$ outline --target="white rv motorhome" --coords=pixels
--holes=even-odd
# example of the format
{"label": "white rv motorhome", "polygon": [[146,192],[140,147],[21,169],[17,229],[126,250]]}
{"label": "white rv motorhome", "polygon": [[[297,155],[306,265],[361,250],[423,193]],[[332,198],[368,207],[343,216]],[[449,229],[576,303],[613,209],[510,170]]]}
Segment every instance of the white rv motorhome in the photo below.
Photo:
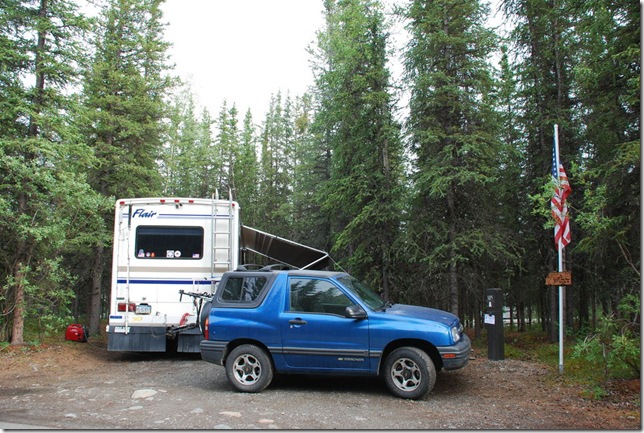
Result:
{"label": "white rv motorhome", "polygon": [[186,198],[138,198],[116,200],[110,311],[107,329],[109,351],[163,352],[175,345],[178,352],[199,352],[199,344],[203,337],[200,327],[200,311],[203,302],[209,300],[224,272],[239,268],[242,252],[253,252],[292,267],[318,269],[328,266],[330,258],[327,253],[241,225],[239,204],[231,200]]}
{"label": "white rv motorhome", "polygon": [[108,351],[166,351],[167,337],[177,330],[176,335],[177,350],[183,352],[198,352],[201,335],[198,324],[198,305],[196,297],[182,296],[181,291],[211,295],[223,272],[237,268],[239,261],[239,241],[240,237],[239,204],[230,200],[174,198],[134,198],[116,201],[110,313],[108,328]]}

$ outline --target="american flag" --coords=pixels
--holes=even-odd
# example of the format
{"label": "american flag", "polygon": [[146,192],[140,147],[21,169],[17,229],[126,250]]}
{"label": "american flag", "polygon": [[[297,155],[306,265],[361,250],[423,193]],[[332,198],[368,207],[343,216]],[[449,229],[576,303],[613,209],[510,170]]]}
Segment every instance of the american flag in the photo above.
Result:
{"label": "american flag", "polygon": [[571,191],[571,188],[566,174],[562,164],[557,164],[557,149],[553,142],[552,167],[552,174],[555,186],[553,196],[551,200],[551,209],[553,217],[555,221],[554,239],[556,247],[562,249],[571,242],[571,236],[570,225],[566,200]]}

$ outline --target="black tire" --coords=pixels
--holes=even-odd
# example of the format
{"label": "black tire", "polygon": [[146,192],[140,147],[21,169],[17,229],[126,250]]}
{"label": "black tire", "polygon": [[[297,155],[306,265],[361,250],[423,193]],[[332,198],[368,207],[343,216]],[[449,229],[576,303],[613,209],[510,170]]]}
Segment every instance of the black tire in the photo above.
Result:
{"label": "black tire", "polygon": [[243,392],[254,393],[260,392],[266,388],[272,381],[274,373],[273,365],[269,356],[264,350],[254,345],[246,344],[233,349],[227,358],[225,368],[228,381],[238,390]]}
{"label": "black tire", "polygon": [[400,398],[413,399],[421,399],[432,390],[436,382],[436,370],[433,362],[429,356],[423,351],[414,347],[402,347],[393,351],[386,359],[383,373],[385,382],[391,393]]}

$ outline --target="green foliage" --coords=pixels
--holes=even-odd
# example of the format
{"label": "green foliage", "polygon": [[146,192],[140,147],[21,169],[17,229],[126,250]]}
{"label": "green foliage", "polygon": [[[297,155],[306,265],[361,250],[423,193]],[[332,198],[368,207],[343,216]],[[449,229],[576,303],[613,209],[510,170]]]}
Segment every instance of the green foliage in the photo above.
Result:
{"label": "green foliage", "polygon": [[26,336],[29,341],[38,341],[43,342],[49,338],[56,337],[60,338],[65,335],[66,328],[71,324],[77,321],[70,315],[59,311],[53,314],[44,314],[41,312],[35,312],[28,314],[27,319]]}
{"label": "green foliage", "polygon": [[[272,96],[262,126],[256,126],[249,110],[240,124],[235,103],[224,104],[215,117],[199,109],[188,89],[175,93],[163,37],[162,0],[107,0],[94,29],[70,0],[3,0],[0,14],[0,234],[5,251],[0,261],[0,337],[9,338],[14,313],[45,334],[92,309],[90,322],[99,323],[100,296],[90,305],[90,296],[108,287],[107,277],[96,283],[93,274],[108,275],[114,198],[118,196],[179,195],[209,197],[217,188],[224,197],[230,189],[241,205],[244,223],[332,252],[341,265],[398,301],[458,310],[462,316],[477,317],[484,287],[503,287],[508,304],[531,311],[542,329],[552,326],[555,309],[543,288],[543,276],[556,266],[551,227],[549,173],[553,123],[559,124],[562,159],[573,187],[570,203],[573,243],[566,249],[575,280],[567,296],[575,326],[589,330],[590,315],[605,309],[598,328],[580,343],[569,370],[591,375],[585,357],[612,376],[638,368],[638,334],[627,320],[626,304],[634,305],[641,279],[640,6],[633,2],[559,0],[555,9],[545,0],[503,0],[502,9],[509,31],[502,40],[483,24],[490,10],[478,0],[409,1],[397,9],[410,39],[401,52],[392,51],[387,10],[375,0],[325,0],[325,22],[311,51],[315,83],[310,94],[296,97],[280,92]],[[536,353],[518,340],[509,353],[514,357],[556,357],[555,347],[540,343]],[[404,80],[393,82],[387,62],[395,55],[404,60]],[[82,98],[73,93],[80,75],[84,77]],[[489,62],[500,51],[499,71]]]}
{"label": "green foliage", "polygon": [[262,215],[259,212],[259,204],[262,200],[258,193],[259,185],[259,172],[256,152],[257,140],[255,128],[250,110],[248,110],[245,115],[242,124],[239,141],[238,157],[234,163],[233,174],[235,181],[235,188],[233,195],[240,205],[243,210],[245,224],[255,227],[257,227]]}
{"label": "green foliage", "polygon": [[259,183],[257,190],[259,197],[271,197],[271,201],[261,200],[255,201],[259,213],[262,217],[259,226],[263,230],[289,237],[293,228],[293,200],[292,196],[294,181],[294,172],[296,149],[299,144],[295,139],[294,130],[294,123],[293,102],[288,94],[284,99],[280,91],[272,96],[266,116],[260,130],[258,139],[260,148],[259,167],[257,174],[257,179]]}
{"label": "green foliage", "polygon": [[6,2],[0,15],[0,50],[21,49],[25,56],[7,56],[11,60],[0,69],[0,78],[3,100],[11,102],[0,122],[0,235],[3,240],[4,252],[0,265],[0,296],[3,312],[0,333],[3,339],[11,338],[12,343],[22,343],[25,320],[36,314],[53,315],[65,314],[72,295],[70,287],[73,282],[68,271],[62,264],[62,257],[69,247],[76,247],[86,242],[82,231],[96,221],[92,204],[95,196],[88,186],[85,169],[93,164],[93,155],[81,140],[75,116],[78,112],[77,98],[71,93],[84,63],[84,41],[89,23],[78,11],[74,3],[62,0],[47,2]]}
{"label": "green foliage", "polygon": [[638,296],[629,295],[624,298],[618,307],[618,311],[613,314],[600,317],[598,328],[586,337],[574,347],[573,358],[582,359],[602,369],[605,380],[612,375],[624,373],[625,368],[630,369],[630,373],[639,377],[640,373],[641,345],[640,324],[640,300]]}
{"label": "green foliage", "polygon": [[85,134],[100,164],[90,172],[92,185],[105,196],[119,197],[155,196],[161,192],[161,184],[157,161],[165,133],[163,121],[167,113],[164,98],[176,82],[167,75],[168,66],[166,58],[168,43],[163,40],[163,28],[160,6],[162,0],[128,1],[110,0],[102,13],[95,42],[95,54],[85,75],[84,88],[84,105],[87,111],[85,122]]}
{"label": "green foliage", "polygon": [[388,38],[381,2],[367,0],[325,1],[326,27],[318,35],[315,63],[318,108],[313,127],[322,154],[316,155],[317,162],[324,164],[320,173],[323,182],[318,188],[321,211],[327,214],[323,228],[328,229],[333,253],[341,265],[371,285],[383,288],[385,298],[389,296],[393,270],[392,247],[399,234],[399,223],[403,162],[400,128],[393,115],[393,89],[390,82],[390,73],[386,66]]}
{"label": "green foliage", "polygon": [[160,171],[163,178],[163,194],[167,196],[192,197],[211,197],[218,187],[221,192],[221,187],[218,183],[219,174],[222,170],[221,155],[214,152],[214,140],[212,136],[211,127],[214,122],[211,118],[210,113],[205,109],[197,116],[194,98],[189,88],[184,87],[174,98],[169,105],[169,123],[166,143],[162,146],[160,166]]}
{"label": "green foliage", "polygon": [[[614,159],[579,173],[578,180],[584,195],[576,220],[585,235],[578,243],[576,251],[591,256],[613,255],[620,258],[624,265],[630,267],[633,284],[637,284],[640,277],[639,248],[639,213],[635,213],[635,202],[639,202],[640,192],[640,181],[634,177],[639,174],[640,156],[640,145],[638,140],[615,144],[612,154]],[[628,207],[632,211],[625,211]]]}
{"label": "green foliage", "polygon": [[608,395],[607,391],[599,385],[594,385],[587,388],[582,391],[581,395],[589,399],[594,400],[600,400],[604,398]]}
{"label": "green foliage", "polygon": [[[569,338],[564,344],[564,372],[561,376],[558,371],[559,359],[559,343],[551,343],[547,332],[539,331],[533,331],[521,332],[511,331],[506,328],[504,336],[505,340],[504,353],[506,359],[520,360],[533,363],[538,363],[547,367],[549,371],[547,379],[560,381],[580,387],[582,396],[593,400],[600,400],[609,395],[606,379],[603,374],[601,366],[589,360],[586,354],[576,355],[578,343],[573,343],[573,339]],[[474,339],[473,343],[474,353],[479,357],[487,357],[487,340],[484,333],[484,338]],[[611,373],[612,377],[629,378],[640,376],[633,371],[628,371],[619,367],[615,372]]]}
{"label": "green foliage", "polygon": [[[166,98],[177,82],[168,73],[169,67],[166,51],[170,45],[163,38],[162,0],[107,0],[101,12],[92,42],[94,51],[88,68],[84,71],[83,94],[84,115],[79,116],[85,142],[92,150],[98,163],[86,170],[90,184],[97,193],[113,202],[116,198],[156,196],[162,193],[162,178],[158,162],[166,135],[166,119],[169,113]],[[83,268],[80,280],[87,283],[78,290],[88,305],[90,333],[97,333],[100,318],[101,296],[110,258],[108,254],[110,242],[103,242],[101,238],[113,228],[113,209],[100,208],[100,216],[104,221],[103,234],[96,236],[92,255],[83,257],[92,264]]]}
{"label": "green foliage", "polygon": [[[416,264],[416,269],[409,272],[407,286],[418,286],[414,281],[422,281],[420,290],[432,293],[430,303],[458,314],[463,313],[473,316],[474,301],[480,298],[482,285],[498,284],[500,269],[518,265],[517,245],[512,239],[512,230],[516,228],[514,210],[504,202],[514,201],[508,184],[502,181],[513,181],[511,173],[516,175],[516,154],[511,150],[515,142],[500,140],[499,128],[503,119],[496,110],[495,104],[502,96],[492,97],[497,91],[490,65],[486,61],[496,42],[495,34],[481,25],[490,11],[476,1],[412,1],[403,12],[411,38],[405,52],[405,77],[410,88],[410,113],[407,119],[409,150],[413,156],[412,195],[403,248],[406,253],[399,258]],[[504,88],[506,101],[512,88]],[[422,278],[425,272],[431,272],[431,278]],[[411,251],[405,245],[412,245]]]}
{"label": "green foliage", "polygon": [[[0,291],[5,310],[13,311],[18,305],[15,297],[18,286],[24,290],[24,299],[20,301],[26,318],[39,314],[56,314],[67,311],[67,306],[73,297],[74,279],[62,262],[63,255],[83,249],[95,241],[93,234],[102,227],[102,220],[97,217],[101,202],[89,187],[83,174],[77,172],[77,165],[64,163],[71,153],[71,147],[60,144],[51,148],[46,158],[48,165],[41,162],[25,164],[21,156],[14,156],[1,151],[9,151],[12,146],[4,146],[0,152],[0,165],[3,169],[2,184],[3,196],[0,214],[0,229],[7,254],[2,261],[2,287]],[[29,205],[22,208],[20,195],[14,195],[15,191],[29,192]],[[46,149],[50,146],[44,142],[40,149]],[[87,155],[78,157],[88,161]],[[5,321],[5,326],[13,322]],[[15,263],[22,264],[12,268]]]}

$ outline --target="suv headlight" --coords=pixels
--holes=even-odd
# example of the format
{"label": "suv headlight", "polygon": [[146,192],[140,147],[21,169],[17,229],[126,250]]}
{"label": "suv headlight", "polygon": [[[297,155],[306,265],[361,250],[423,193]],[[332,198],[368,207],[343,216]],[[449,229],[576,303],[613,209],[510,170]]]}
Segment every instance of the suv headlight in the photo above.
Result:
{"label": "suv headlight", "polygon": [[461,325],[457,326],[459,327],[452,327],[451,330],[452,338],[454,343],[456,343],[461,340],[461,335],[463,330],[463,326]]}

